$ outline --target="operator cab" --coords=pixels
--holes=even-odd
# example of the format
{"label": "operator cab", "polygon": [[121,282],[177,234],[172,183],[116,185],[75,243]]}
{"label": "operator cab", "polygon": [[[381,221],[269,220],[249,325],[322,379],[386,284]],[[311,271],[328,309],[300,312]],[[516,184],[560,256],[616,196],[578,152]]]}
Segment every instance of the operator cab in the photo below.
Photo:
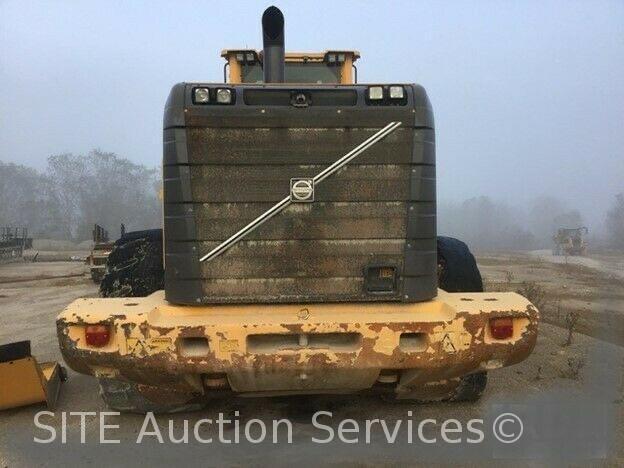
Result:
{"label": "operator cab", "polygon": [[[292,52],[285,54],[285,83],[324,84],[353,84],[357,82],[357,69],[354,63],[360,56],[358,51],[333,50],[318,53]],[[224,81],[231,84],[246,83],[263,83],[263,52],[250,49],[224,49],[220,55],[227,61],[224,67]]]}

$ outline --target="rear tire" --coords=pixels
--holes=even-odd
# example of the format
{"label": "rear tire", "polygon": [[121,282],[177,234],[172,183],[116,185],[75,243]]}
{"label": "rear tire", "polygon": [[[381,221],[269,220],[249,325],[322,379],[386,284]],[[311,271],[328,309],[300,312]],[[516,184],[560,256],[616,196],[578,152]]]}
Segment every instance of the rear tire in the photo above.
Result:
{"label": "rear tire", "polygon": [[127,412],[143,414],[150,412],[162,414],[201,410],[205,405],[198,403],[156,403],[148,399],[141,393],[139,384],[108,378],[99,378],[100,394],[106,405],[111,409],[122,412]]}
{"label": "rear tire", "polygon": [[[465,243],[455,238],[441,236],[437,237],[438,260],[438,281],[440,289],[450,292],[483,292],[483,282],[475,258]],[[482,371],[460,377],[458,385],[448,396],[433,400],[424,400],[420,399],[412,400],[421,403],[428,403],[436,401],[461,402],[475,401],[479,400],[485,390],[487,383],[487,372]]]}
{"label": "rear tire", "polygon": [[[106,271],[100,285],[100,294],[104,297],[140,297],[149,295],[164,288],[164,276],[162,250],[162,230],[158,229],[127,233],[115,242],[113,249],[107,260]],[[157,403],[145,397],[141,390],[142,386],[137,383],[108,378],[99,378],[100,394],[107,407],[117,411],[144,414],[148,412],[161,413],[173,413],[200,410],[204,405],[197,403],[186,403],[183,395],[178,397],[183,402]]]}
{"label": "rear tire", "polygon": [[456,402],[471,402],[478,401],[483,394],[487,385],[487,372],[483,371],[463,376],[460,380],[460,382],[454,393],[447,401]]}
{"label": "rear tire", "polygon": [[399,402],[425,404],[431,403],[448,402],[474,402],[479,400],[483,394],[487,385],[487,372],[480,371],[457,378],[451,380],[457,381],[457,386],[445,393],[441,393],[434,396],[430,396],[424,397],[420,396],[406,397],[404,394],[401,399],[396,392],[384,393],[381,395],[383,400],[389,402]]}
{"label": "rear tire", "polygon": [[455,238],[439,236],[437,239],[438,263],[438,281],[440,289],[450,292],[483,292],[483,282],[475,258],[465,243]]}
{"label": "rear tire", "polygon": [[[483,292],[483,281],[474,256],[465,243],[455,238],[439,236],[437,240],[438,252],[438,265],[439,287],[448,292]],[[487,372],[479,372],[460,377],[460,382],[453,394],[446,400],[455,402],[468,401],[477,401],[482,395],[487,385]]]}
{"label": "rear tire", "polygon": [[144,297],[164,288],[164,276],[162,246],[162,229],[130,232],[115,242],[113,249],[107,260],[106,271],[100,283],[100,296],[105,297]]}

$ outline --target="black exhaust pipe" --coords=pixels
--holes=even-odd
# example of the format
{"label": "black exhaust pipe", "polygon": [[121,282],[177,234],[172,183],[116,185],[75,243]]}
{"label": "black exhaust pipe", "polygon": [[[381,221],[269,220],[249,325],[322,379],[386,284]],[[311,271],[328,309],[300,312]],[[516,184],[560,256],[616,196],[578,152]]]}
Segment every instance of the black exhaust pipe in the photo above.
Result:
{"label": "black exhaust pipe", "polygon": [[264,11],[262,18],[263,40],[263,75],[265,83],[284,83],[285,67],[284,23],[284,18],[282,12],[276,6],[271,6]]}

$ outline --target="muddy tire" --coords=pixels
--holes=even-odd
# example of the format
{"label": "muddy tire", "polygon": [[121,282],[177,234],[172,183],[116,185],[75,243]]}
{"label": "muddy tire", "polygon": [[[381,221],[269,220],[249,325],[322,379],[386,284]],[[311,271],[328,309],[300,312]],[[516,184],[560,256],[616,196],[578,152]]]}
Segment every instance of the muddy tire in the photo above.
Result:
{"label": "muddy tire", "polygon": [[115,242],[113,249],[107,260],[106,271],[100,285],[100,296],[105,297],[144,297],[164,288],[164,276],[162,246],[162,229],[139,231],[126,234]]}
{"label": "muddy tire", "polygon": [[475,258],[465,243],[455,238],[439,236],[437,239],[438,263],[438,283],[440,288],[448,292],[483,292],[483,282]]}
{"label": "muddy tire", "polygon": [[150,412],[161,414],[174,413],[201,410],[205,405],[198,403],[156,403],[146,398],[141,392],[139,384],[108,378],[99,378],[100,394],[103,400],[108,407],[116,411],[144,414]]}
{"label": "muddy tire", "polygon": [[476,373],[467,375],[462,377],[458,386],[455,390],[454,393],[447,401],[458,402],[473,402],[479,400],[483,394],[487,385],[487,372],[478,372]]}
{"label": "muddy tire", "polygon": [[[437,240],[438,252],[438,271],[439,287],[448,292],[483,292],[483,282],[475,258],[465,243],[455,238],[439,236]],[[487,384],[487,372],[478,372],[461,377],[459,384],[450,397],[446,401],[460,402],[465,401],[476,401],[482,396]]]}

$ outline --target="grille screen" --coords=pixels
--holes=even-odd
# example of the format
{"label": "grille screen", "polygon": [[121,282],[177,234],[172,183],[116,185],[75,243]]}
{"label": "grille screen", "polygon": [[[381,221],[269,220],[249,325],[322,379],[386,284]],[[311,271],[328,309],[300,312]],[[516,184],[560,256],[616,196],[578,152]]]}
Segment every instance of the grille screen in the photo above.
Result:
{"label": "grille screen", "polygon": [[[404,106],[388,108],[364,106],[355,89],[311,89],[309,109],[298,109],[290,105],[294,89],[242,89],[242,96],[229,110],[226,106],[198,106],[187,109],[186,126],[166,129],[164,146],[166,295],[169,301],[183,303],[220,303],[424,300],[436,294],[435,169],[433,129],[412,124],[419,115]],[[290,193],[290,179],[313,177],[392,121],[403,120],[400,128],[366,151],[337,173],[314,187],[314,203],[294,203],[211,261],[199,263],[199,259]],[[250,104],[267,106],[262,114]],[[340,115],[333,106],[339,106],[344,106]],[[349,126],[339,124],[342,118]]]}

